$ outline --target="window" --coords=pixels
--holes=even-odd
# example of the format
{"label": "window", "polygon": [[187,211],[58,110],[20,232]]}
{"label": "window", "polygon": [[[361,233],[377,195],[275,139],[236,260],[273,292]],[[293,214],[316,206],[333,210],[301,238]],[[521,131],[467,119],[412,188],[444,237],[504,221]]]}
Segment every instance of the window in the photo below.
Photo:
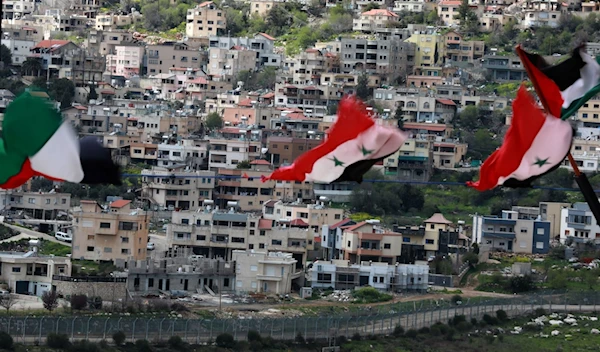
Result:
{"label": "window", "polygon": [[335,214],[334,218],[335,220],[339,220],[341,217],[341,215],[339,214]]}
{"label": "window", "polygon": [[410,237],[403,237],[403,243],[410,243],[411,241],[410,242]]}
{"label": "window", "polygon": [[35,198],[28,198],[28,203],[31,204],[35,204]]}
{"label": "window", "polygon": [[138,229],[138,224],[134,222],[119,222],[119,230],[130,231],[137,231]]}
{"label": "window", "polygon": [[129,238],[127,237],[121,237],[122,243],[129,243]]}
{"label": "window", "polygon": [[536,242],[536,249],[543,249],[545,248],[544,243],[545,242]]}
{"label": "window", "polygon": [[12,267],[12,272],[15,273],[19,273],[21,272],[21,268],[19,267]]}
{"label": "window", "polygon": [[202,241],[206,240],[206,236],[204,235],[196,235],[196,240],[198,241]]}
{"label": "window", "polygon": [[100,224],[100,228],[110,229],[111,228],[111,224],[106,222],[101,222]]}
{"label": "window", "polygon": [[154,280],[153,278],[149,278],[148,281],[148,287],[153,287],[154,285]]}
{"label": "window", "polygon": [[255,230],[249,230],[249,235],[255,235]]}
{"label": "window", "polygon": [[523,233],[527,233],[527,228],[521,228],[520,232]]}
{"label": "window", "polygon": [[432,239],[426,239],[425,243],[426,241],[426,245],[427,244],[433,245],[435,241]]}
{"label": "window", "polygon": [[545,233],[545,229],[543,228],[537,228],[537,235],[544,235]]}
{"label": "window", "polygon": [[92,246],[88,246],[87,249],[88,252],[93,252],[94,251],[94,247]]}
{"label": "window", "polygon": [[260,243],[259,245],[259,249],[264,249],[265,248],[265,244],[264,243]]}
{"label": "window", "polygon": [[435,229],[435,224],[430,224],[430,229]]}
{"label": "window", "polygon": [[253,272],[254,272],[258,271],[258,269],[257,265],[251,265],[250,267],[250,271]]}
{"label": "window", "polygon": [[47,204],[51,204],[51,200],[50,199],[46,199],[45,202]]}
{"label": "window", "polygon": [[384,245],[384,249],[391,249],[391,244],[389,243],[385,243]]}
{"label": "window", "polygon": [[331,282],[332,275],[330,274],[322,273],[318,273],[318,276],[317,281],[320,282]]}
{"label": "window", "polygon": [[129,249],[124,249],[126,248],[122,249],[121,250],[121,254],[129,254]]}
{"label": "window", "polygon": [[104,252],[107,253],[112,253],[112,248],[110,247],[104,247]]}
{"label": "window", "polygon": [[282,241],[281,240],[277,240],[273,239],[272,241],[272,245],[282,245]]}

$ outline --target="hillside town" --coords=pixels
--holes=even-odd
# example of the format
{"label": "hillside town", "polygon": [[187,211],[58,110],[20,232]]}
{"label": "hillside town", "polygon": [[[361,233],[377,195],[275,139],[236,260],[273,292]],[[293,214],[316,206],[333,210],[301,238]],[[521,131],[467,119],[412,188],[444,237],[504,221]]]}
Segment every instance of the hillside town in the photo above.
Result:
{"label": "hillside town", "polygon": [[[125,174],[123,187],[77,185],[34,178],[20,188],[0,191],[0,279],[1,295],[14,294],[24,309],[45,308],[49,292],[57,292],[61,299],[82,295],[116,306],[143,299],[174,301],[214,310],[223,318],[222,305],[264,302],[275,304],[292,300],[352,301],[354,291],[367,286],[397,298],[463,287],[474,275],[496,277],[476,265],[511,264],[497,270],[502,279],[527,276],[542,287],[551,281],[547,269],[535,266],[560,252],[560,259],[582,268],[598,269],[600,261],[587,254],[600,246],[600,226],[583,198],[564,192],[573,187],[572,166],[566,158],[546,190],[529,193],[457,193],[451,198],[448,183],[464,183],[478,172],[483,161],[499,146],[512,120],[511,105],[520,84],[528,78],[524,65],[512,50],[515,44],[529,45],[549,62],[559,62],[581,41],[592,57],[600,51],[600,38],[591,33],[600,19],[598,2],[542,0],[503,1],[407,0],[282,1],[276,0],[165,2],[185,11],[176,16],[145,1],[70,0],[66,1],[2,0],[2,49],[0,65],[0,122],[8,105],[25,91],[50,102],[81,136],[93,136],[108,149]],[[360,97],[377,124],[401,128],[409,136],[400,149],[375,165],[368,175],[391,184],[342,182],[330,183],[267,180],[268,175],[324,142],[336,120],[337,105],[348,94]],[[594,97],[569,120],[576,131],[570,151],[580,170],[593,176],[600,172],[600,97]],[[498,283],[479,279],[479,284],[504,294]]]}

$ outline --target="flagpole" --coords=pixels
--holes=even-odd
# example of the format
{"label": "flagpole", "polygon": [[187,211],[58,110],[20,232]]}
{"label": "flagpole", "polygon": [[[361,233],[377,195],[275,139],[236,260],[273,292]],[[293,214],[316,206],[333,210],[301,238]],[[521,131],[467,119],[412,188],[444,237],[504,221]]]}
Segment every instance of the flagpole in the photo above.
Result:
{"label": "flagpole", "polygon": [[[580,171],[578,166],[570,151],[567,156],[575,175],[575,179],[589,207],[595,218],[597,223],[600,223],[600,203],[597,196],[586,175]],[[530,78],[533,76],[530,71],[528,65],[524,64],[528,58],[524,57],[524,50],[516,50],[517,53],[532,83],[545,112],[550,113],[550,108],[545,96],[541,92],[541,88],[536,80]],[[516,48],[521,48],[520,43]]]}

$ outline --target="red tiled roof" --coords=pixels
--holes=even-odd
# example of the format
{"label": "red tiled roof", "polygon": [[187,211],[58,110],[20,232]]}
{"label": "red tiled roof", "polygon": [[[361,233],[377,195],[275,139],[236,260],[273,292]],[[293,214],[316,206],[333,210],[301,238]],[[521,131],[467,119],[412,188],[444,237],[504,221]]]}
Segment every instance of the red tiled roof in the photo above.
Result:
{"label": "red tiled roof", "polygon": [[102,93],[100,94],[107,95],[114,95],[115,93],[114,91],[104,90],[100,92]]}
{"label": "red tiled roof", "polygon": [[290,222],[290,226],[308,226],[310,225],[301,219],[295,219]]}
{"label": "red tiled roof", "polygon": [[65,45],[69,43],[71,41],[65,40],[44,40],[40,42],[34,47],[31,50],[39,48],[50,49],[52,51]]}
{"label": "red tiled roof", "polygon": [[427,223],[446,224],[452,224],[452,222],[448,220],[440,213],[436,213],[428,219],[423,222]]}
{"label": "red tiled roof", "polygon": [[192,80],[189,80],[188,83],[205,84],[209,83],[208,82],[204,77],[197,77]]}
{"label": "red tiled roof", "polygon": [[444,131],[446,130],[446,126],[432,125],[427,125],[411,123],[405,123],[403,127],[404,130],[417,129],[422,130],[435,131],[439,132]]}
{"label": "red tiled roof", "polygon": [[314,237],[314,242],[317,243],[321,243],[322,241],[321,236],[317,236],[319,235],[315,236]]}
{"label": "red tiled roof", "polygon": [[398,15],[386,9],[372,9],[372,10],[362,13],[361,16],[376,16],[395,17],[395,18],[399,17]]}
{"label": "red tiled roof", "polygon": [[261,97],[263,98],[268,99],[274,98],[275,94],[274,92],[270,92],[265,94]]}
{"label": "red tiled roof", "polygon": [[259,159],[255,160],[253,160],[253,161],[249,163],[252,165],[271,165],[271,163],[265,160]]}
{"label": "red tiled roof", "polygon": [[277,203],[275,202],[277,201],[272,200],[268,201],[266,204],[265,202],[265,207],[272,207],[270,208],[275,207],[273,206]]}
{"label": "red tiled roof", "polygon": [[455,102],[449,99],[436,99],[436,101],[440,103],[445,105],[449,105],[456,106]]}
{"label": "red tiled roof", "polygon": [[198,5],[198,7],[203,7],[207,6],[211,4],[213,4],[213,2],[211,1],[206,1]]}
{"label": "red tiled roof", "polygon": [[131,203],[131,200],[117,200],[111,203],[110,202],[110,207],[113,208],[121,208]]}
{"label": "red tiled roof", "polygon": [[250,106],[251,108],[252,104],[252,99],[250,98],[249,98],[241,100],[238,104],[238,106],[242,106],[246,107]]}
{"label": "red tiled roof", "polygon": [[287,114],[285,117],[292,119],[306,119],[306,115],[305,117],[304,114],[297,112],[294,112]]}
{"label": "red tiled roof", "polygon": [[220,130],[221,133],[226,133],[241,134],[239,128],[231,127],[225,127]]}
{"label": "red tiled roof", "polygon": [[454,147],[457,145],[450,143],[434,143],[434,146],[443,147]]}
{"label": "red tiled roof", "polygon": [[265,33],[259,33],[259,35],[261,35],[267,39],[273,41],[275,41],[275,38]]}
{"label": "red tiled roof", "polygon": [[80,110],[85,110],[89,109],[85,106],[81,105],[77,105],[73,106],[75,109]]}
{"label": "red tiled roof", "polygon": [[258,228],[262,230],[269,229],[273,228],[272,227],[272,220],[266,219],[259,219]]}
{"label": "red tiled roof", "polygon": [[346,218],[336,223],[329,227],[330,230],[333,230],[346,224],[349,222],[352,222],[353,220],[349,218]]}
{"label": "red tiled roof", "polygon": [[357,224],[346,227],[344,227],[345,230],[350,231],[354,231],[367,224],[367,222],[365,221],[361,221],[363,222],[357,223]]}
{"label": "red tiled roof", "polygon": [[438,7],[439,5],[450,6],[460,6],[462,3],[462,1],[456,0],[443,0],[441,2],[440,0]]}

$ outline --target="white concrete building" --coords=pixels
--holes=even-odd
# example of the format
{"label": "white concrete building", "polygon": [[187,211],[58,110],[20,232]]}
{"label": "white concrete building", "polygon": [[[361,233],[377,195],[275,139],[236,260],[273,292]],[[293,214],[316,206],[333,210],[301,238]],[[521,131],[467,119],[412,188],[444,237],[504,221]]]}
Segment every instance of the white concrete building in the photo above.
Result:
{"label": "white concrete building", "polygon": [[569,240],[577,242],[592,242],[598,244],[600,243],[600,227],[597,222],[587,203],[576,203],[570,208],[564,208],[561,210],[560,223],[560,242],[564,244]]}
{"label": "white concrete building", "polygon": [[212,199],[212,195],[215,183],[215,173],[207,170],[197,171],[171,170],[163,168],[154,168],[150,169],[142,170],[142,181],[144,185],[142,192],[142,198],[150,203],[153,207],[170,209],[195,210],[201,206],[204,199]]}
{"label": "white concrete building", "polygon": [[292,258],[292,254],[288,253],[274,252],[269,253],[265,252],[256,252],[252,250],[246,251],[236,251],[232,252],[232,258],[235,263],[236,270],[235,289],[236,293],[256,292],[276,294],[285,294],[291,292],[292,285],[292,281],[302,276],[302,271],[296,269],[296,260]]}

